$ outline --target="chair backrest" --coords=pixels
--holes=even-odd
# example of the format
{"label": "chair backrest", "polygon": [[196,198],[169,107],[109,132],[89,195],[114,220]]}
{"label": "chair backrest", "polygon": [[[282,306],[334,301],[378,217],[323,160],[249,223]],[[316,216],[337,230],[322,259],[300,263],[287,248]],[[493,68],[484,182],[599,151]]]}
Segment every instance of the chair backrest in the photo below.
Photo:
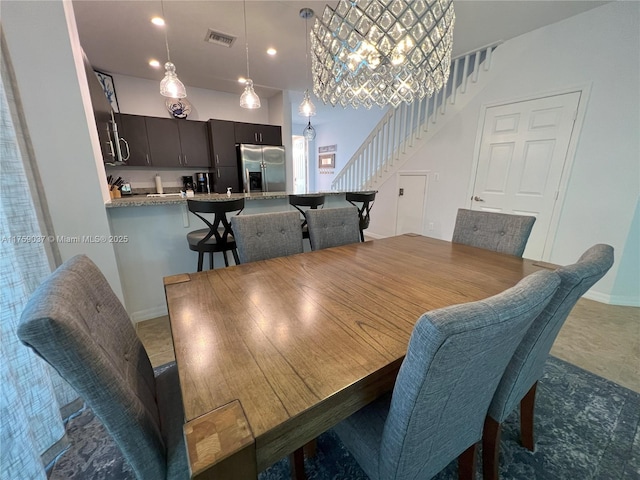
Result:
{"label": "chair backrest", "polygon": [[303,242],[302,231],[300,227],[300,220],[298,212],[292,211],[283,212],[236,216],[231,219],[231,223],[239,257],[241,263],[245,263],[290,255],[303,252]]}
{"label": "chair backrest", "polygon": [[492,212],[477,211],[459,208],[456,220],[452,241],[472,246],[521,257],[524,251],[536,218],[532,216],[516,215]]}
{"label": "chair backrest", "polygon": [[539,271],[523,279],[515,286],[497,295],[484,300],[445,308],[425,313],[417,322],[410,339],[407,353],[398,374],[382,436],[379,465],[379,478],[390,479],[430,478],[481,438],[487,409],[506,366],[529,325],[550,301],[560,282],[557,274],[549,271]]}
{"label": "chair backrest", "polygon": [[[345,197],[346,201],[357,207],[360,220],[360,229],[363,230],[368,228],[370,221],[370,212],[374,202],[377,191],[365,191],[363,192],[346,192]],[[356,202],[361,204],[360,206],[356,205]]]}
{"label": "chair backrest", "polygon": [[153,370],[148,357],[125,310],[99,269],[84,254],[72,258],[61,266],[37,288],[24,309],[18,330],[20,340],[46,361],[79,393],[100,419],[121,449],[139,479],[165,479],[167,470],[166,447],[161,431],[160,415],[156,402],[156,384]]}
{"label": "chair backrest", "polygon": [[359,219],[357,208],[353,207],[343,207],[318,210],[306,210],[305,215],[309,231],[309,238],[312,250],[318,250],[352,243],[356,243],[360,241]]}
{"label": "chair backrest", "polygon": [[[244,208],[245,204],[245,199],[243,197],[230,200],[227,199],[218,201],[206,200],[197,200],[187,199],[188,210],[198,217],[209,227],[210,231],[199,243],[204,245],[214,235],[217,244],[225,244],[229,235],[231,235],[231,227],[226,213],[235,212],[237,216]],[[201,214],[214,214],[213,223]]]}
{"label": "chair backrest", "polygon": [[547,307],[534,321],[516,350],[499,384],[489,409],[489,415],[500,423],[509,415],[537,380],[541,378],[544,366],[553,343],[570,312],[580,297],[600,279],[604,276],[613,264],[614,254],[613,249],[610,245],[598,244],[587,250],[575,264],[559,268],[556,272],[562,280],[559,289]]}

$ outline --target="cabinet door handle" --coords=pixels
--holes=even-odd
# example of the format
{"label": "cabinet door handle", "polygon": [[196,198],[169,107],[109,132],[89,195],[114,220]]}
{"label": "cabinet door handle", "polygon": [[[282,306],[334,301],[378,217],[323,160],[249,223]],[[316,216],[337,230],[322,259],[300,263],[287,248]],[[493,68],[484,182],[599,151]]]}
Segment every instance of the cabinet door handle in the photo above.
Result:
{"label": "cabinet door handle", "polygon": [[184,154],[184,165],[188,165],[187,156],[188,155]]}
{"label": "cabinet door handle", "polygon": [[219,156],[220,155],[216,154],[216,164],[219,164]]}
{"label": "cabinet door handle", "polygon": [[256,144],[259,140],[258,139],[258,133],[256,133],[258,132],[254,133],[254,139],[256,142]]}
{"label": "cabinet door handle", "polygon": [[146,162],[148,164],[150,164],[150,161],[149,154],[145,154]]}
{"label": "cabinet door handle", "polygon": [[259,133],[260,140],[261,144],[263,141],[263,137],[262,133]]}
{"label": "cabinet door handle", "polygon": [[217,169],[217,177],[220,178],[220,171],[221,170]]}
{"label": "cabinet door handle", "polygon": [[179,165],[182,165],[182,158],[180,154],[178,156],[179,161]]}

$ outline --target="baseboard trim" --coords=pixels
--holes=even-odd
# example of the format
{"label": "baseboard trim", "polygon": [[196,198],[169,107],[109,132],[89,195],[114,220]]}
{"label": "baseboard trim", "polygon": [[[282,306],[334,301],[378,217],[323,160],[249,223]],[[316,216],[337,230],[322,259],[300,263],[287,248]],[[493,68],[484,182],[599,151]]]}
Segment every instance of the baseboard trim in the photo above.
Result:
{"label": "baseboard trim", "polygon": [[634,297],[622,296],[614,295],[610,295],[599,292],[589,291],[583,295],[583,298],[596,301],[607,304],[621,306],[640,307],[640,298]]}
{"label": "baseboard trim", "polygon": [[168,311],[166,305],[161,305],[155,307],[131,313],[130,316],[131,319],[134,324],[147,320],[167,315]]}

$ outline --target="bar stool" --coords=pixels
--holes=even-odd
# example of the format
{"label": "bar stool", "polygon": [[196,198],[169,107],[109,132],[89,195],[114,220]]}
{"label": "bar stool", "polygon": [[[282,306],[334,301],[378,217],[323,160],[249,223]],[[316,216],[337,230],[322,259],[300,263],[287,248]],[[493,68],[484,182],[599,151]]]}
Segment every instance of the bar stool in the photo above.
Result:
{"label": "bar stool", "polygon": [[309,234],[306,219],[304,215],[305,210],[300,207],[306,207],[310,209],[317,209],[324,205],[325,197],[323,194],[300,194],[302,195],[289,194],[289,204],[295,207],[302,215],[301,224],[303,238],[309,238]]}
{"label": "bar stool", "polygon": [[[190,250],[198,252],[198,263],[197,270],[202,272],[204,253],[210,253],[210,269],[214,269],[214,252],[223,252],[225,266],[229,266],[227,252],[231,250],[236,264],[240,264],[237,251],[230,224],[227,218],[227,213],[234,212],[240,213],[244,208],[245,198],[240,198],[231,200],[211,201],[187,200],[188,209],[206,224],[208,228],[196,230],[188,233],[187,238]],[[214,214],[213,224],[200,214]]]}
{"label": "bar stool", "polygon": [[[363,192],[347,192],[345,197],[347,201],[358,208],[360,236],[361,240],[364,243],[364,235],[363,231],[368,228],[370,221],[370,211],[373,205],[377,191],[365,191]],[[363,205],[357,206],[355,202],[361,203]]]}

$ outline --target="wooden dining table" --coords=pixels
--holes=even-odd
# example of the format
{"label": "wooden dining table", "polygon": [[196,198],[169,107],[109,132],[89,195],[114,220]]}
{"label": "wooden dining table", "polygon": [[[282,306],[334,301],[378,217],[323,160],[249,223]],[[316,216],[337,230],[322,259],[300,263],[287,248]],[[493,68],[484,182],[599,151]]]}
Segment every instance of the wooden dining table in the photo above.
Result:
{"label": "wooden dining table", "polygon": [[413,327],[423,312],[452,305],[484,299],[515,285],[523,277],[542,268],[555,268],[543,263],[417,235],[408,234],[214,270],[166,277],[164,283],[185,414],[184,429],[192,478],[255,479],[258,473],[393,388]]}

